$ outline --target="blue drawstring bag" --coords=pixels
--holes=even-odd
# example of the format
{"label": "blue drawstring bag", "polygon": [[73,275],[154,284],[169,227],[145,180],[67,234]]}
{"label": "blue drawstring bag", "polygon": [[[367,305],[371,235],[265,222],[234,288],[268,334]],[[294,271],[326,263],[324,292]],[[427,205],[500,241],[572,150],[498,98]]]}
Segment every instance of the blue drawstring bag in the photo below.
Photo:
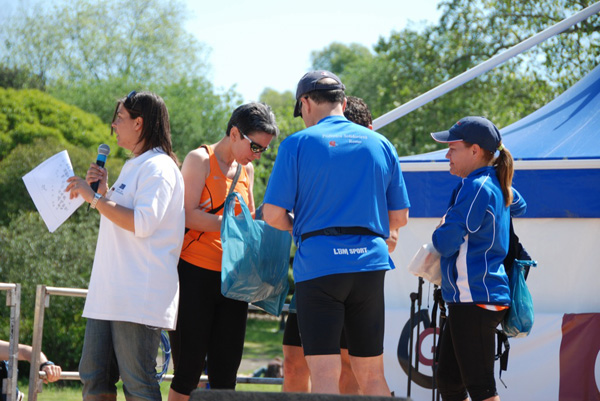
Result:
{"label": "blue drawstring bag", "polygon": [[511,305],[502,323],[502,329],[508,337],[522,338],[527,336],[531,331],[534,321],[534,308],[531,294],[525,282],[524,271],[526,267],[537,266],[536,262],[532,260],[519,260],[515,259],[509,280],[511,295]]}
{"label": "blue drawstring bag", "polygon": [[[221,237],[223,252],[221,278],[221,291],[224,296],[233,299],[251,303],[276,316],[280,316],[289,289],[288,274],[291,243],[291,236],[288,232],[279,230],[270,226],[261,220],[254,220],[240,193],[234,192],[227,196],[224,208],[221,229]],[[235,214],[235,199],[239,201],[242,211],[237,217]]]}

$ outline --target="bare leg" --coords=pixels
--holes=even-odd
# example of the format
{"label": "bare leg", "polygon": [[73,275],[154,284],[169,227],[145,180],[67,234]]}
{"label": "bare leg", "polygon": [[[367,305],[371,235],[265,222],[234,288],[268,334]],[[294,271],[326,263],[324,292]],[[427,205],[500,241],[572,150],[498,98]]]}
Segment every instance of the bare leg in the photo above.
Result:
{"label": "bare leg", "polygon": [[361,390],[354,373],[352,368],[347,349],[341,348],[341,373],[339,385],[341,394],[358,395],[362,394]]}
{"label": "bare leg", "polygon": [[339,383],[341,372],[341,359],[339,354],[334,354],[330,355],[309,355],[305,357],[310,370],[311,386],[311,393],[332,394],[339,394]]}
{"label": "bare leg", "polygon": [[356,377],[360,387],[364,395],[385,396],[392,396],[384,376],[383,359],[383,355],[372,357],[358,357],[350,356],[350,360],[352,365],[353,371],[357,373]]}
{"label": "bare leg", "polygon": [[283,345],[284,362],[283,363],[284,373],[283,392],[310,392],[310,372],[304,354],[302,347],[287,345]]}

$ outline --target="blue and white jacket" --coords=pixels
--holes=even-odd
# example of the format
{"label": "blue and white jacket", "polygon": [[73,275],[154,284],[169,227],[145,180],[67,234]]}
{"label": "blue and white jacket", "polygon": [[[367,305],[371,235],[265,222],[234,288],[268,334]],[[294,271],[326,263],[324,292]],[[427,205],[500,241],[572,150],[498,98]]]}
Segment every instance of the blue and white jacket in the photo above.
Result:
{"label": "blue and white jacket", "polygon": [[432,238],[434,247],[441,255],[442,289],[443,299],[448,303],[466,303],[498,305],[510,305],[510,293],[508,279],[502,262],[508,253],[509,239],[510,215],[519,216],[526,211],[526,202],[513,187],[514,199],[510,208],[506,207],[500,185],[494,167],[488,166],[474,171],[459,184],[453,192],[445,218],[445,222],[433,234]]}

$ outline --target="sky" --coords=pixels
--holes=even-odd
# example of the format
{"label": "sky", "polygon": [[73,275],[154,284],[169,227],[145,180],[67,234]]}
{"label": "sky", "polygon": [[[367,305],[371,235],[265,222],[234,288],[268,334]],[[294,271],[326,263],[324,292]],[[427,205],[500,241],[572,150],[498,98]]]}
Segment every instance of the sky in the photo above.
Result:
{"label": "sky", "polygon": [[288,90],[295,92],[297,82],[311,67],[310,52],[322,50],[334,41],[346,44],[359,43],[372,49],[380,37],[389,38],[391,32],[403,30],[410,21],[416,29],[426,23],[437,23],[441,14],[437,7],[439,0],[306,0],[300,1],[276,0],[234,0],[214,1],[184,0],[191,13],[185,28],[200,41],[211,48],[208,59],[211,69],[209,78],[217,88],[225,90],[235,85],[235,90],[242,95],[245,101],[256,101],[266,87],[282,92]]}

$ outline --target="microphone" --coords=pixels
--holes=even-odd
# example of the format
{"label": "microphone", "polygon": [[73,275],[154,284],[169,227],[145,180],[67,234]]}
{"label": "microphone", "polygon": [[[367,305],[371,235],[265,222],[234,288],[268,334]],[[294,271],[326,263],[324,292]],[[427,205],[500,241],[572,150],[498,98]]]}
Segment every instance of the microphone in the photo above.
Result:
{"label": "microphone", "polygon": [[[101,144],[98,148],[98,154],[97,158],[96,163],[99,167],[104,167],[107,157],[108,156],[110,152],[110,148],[109,146],[105,144]],[[91,187],[96,193],[98,190],[99,184],[99,180],[95,182],[91,183]]]}

